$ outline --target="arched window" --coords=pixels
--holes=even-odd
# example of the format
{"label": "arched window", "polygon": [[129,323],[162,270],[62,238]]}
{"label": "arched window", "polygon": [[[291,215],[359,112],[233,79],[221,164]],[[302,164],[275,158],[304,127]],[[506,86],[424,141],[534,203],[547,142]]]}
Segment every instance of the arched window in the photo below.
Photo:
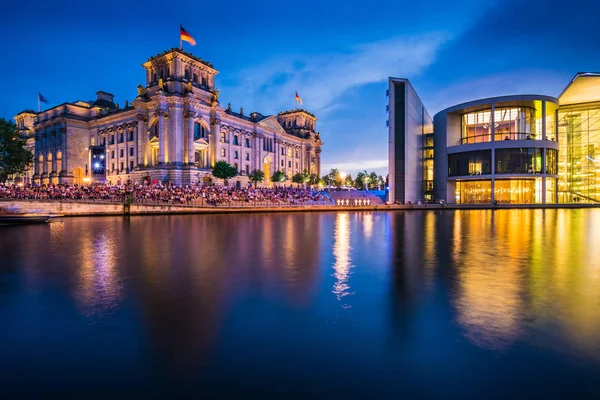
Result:
{"label": "arched window", "polygon": [[196,83],[198,82],[198,76],[197,74],[193,74],[193,82]]}
{"label": "arched window", "polygon": [[194,140],[197,140],[201,138],[202,136],[202,130],[203,128],[201,124],[197,122],[195,122],[194,125]]}
{"label": "arched window", "polygon": [[185,71],[184,76],[186,80],[189,80],[190,76],[189,68],[188,70],[186,67]]}

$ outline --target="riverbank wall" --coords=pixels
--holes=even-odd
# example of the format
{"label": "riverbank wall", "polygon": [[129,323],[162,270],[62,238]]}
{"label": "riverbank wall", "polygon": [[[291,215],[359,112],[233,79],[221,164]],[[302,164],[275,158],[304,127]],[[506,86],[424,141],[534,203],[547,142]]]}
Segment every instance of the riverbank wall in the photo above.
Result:
{"label": "riverbank wall", "polygon": [[600,205],[592,204],[559,204],[501,205],[495,206],[490,204],[470,205],[442,205],[438,204],[426,205],[399,205],[349,206],[326,205],[318,206],[280,206],[258,207],[192,206],[165,204],[133,204],[129,206],[119,203],[72,201],[6,200],[0,202],[0,207],[13,211],[28,213],[59,215],[67,217],[86,216],[142,215],[189,214],[245,213],[298,212],[320,212],[327,211],[331,212],[348,211],[400,211],[423,210],[492,210],[515,209],[555,209],[562,208],[569,209],[592,208],[600,208]]}

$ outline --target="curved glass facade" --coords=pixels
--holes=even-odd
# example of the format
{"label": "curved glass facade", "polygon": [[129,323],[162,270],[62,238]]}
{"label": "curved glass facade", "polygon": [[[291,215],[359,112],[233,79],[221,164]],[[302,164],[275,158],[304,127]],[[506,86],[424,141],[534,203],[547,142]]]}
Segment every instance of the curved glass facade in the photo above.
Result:
{"label": "curved glass facade", "polygon": [[[542,191],[541,178],[535,179],[525,179],[495,180],[494,187],[494,194],[495,200],[499,203],[514,204],[528,204],[541,203],[541,193]],[[488,204],[492,202],[492,189],[491,180],[475,180],[473,181],[457,181],[456,186],[456,203],[461,204]]]}
{"label": "curved glass facade", "polygon": [[491,174],[491,150],[483,150],[481,151],[476,151],[451,154],[448,155],[448,176],[462,176],[485,175]]}
{"label": "curved glass facade", "polygon": [[543,149],[539,148],[513,148],[511,149],[497,149],[495,156],[495,174],[542,174],[542,163]]}
{"label": "curved glass facade", "polygon": [[542,139],[536,136],[536,125],[542,125],[536,123],[536,109],[528,107],[510,107],[506,108],[496,108],[494,112],[493,130],[492,127],[492,113],[491,109],[484,110],[468,113],[462,115],[462,125],[461,144],[489,142],[492,141],[492,130],[494,133],[494,141],[511,140]]}

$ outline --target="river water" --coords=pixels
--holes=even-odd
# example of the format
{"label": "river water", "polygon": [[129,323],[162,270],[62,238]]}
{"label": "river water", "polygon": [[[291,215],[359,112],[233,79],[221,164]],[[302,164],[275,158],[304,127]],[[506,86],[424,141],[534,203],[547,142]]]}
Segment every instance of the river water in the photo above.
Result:
{"label": "river water", "polygon": [[68,219],[45,226],[0,227],[0,387],[3,393],[33,397],[53,395],[164,398],[176,395],[235,397],[258,395],[265,397],[398,398],[540,398],[600,398],[600,210],[548,210],[344,212],[88,218]]}

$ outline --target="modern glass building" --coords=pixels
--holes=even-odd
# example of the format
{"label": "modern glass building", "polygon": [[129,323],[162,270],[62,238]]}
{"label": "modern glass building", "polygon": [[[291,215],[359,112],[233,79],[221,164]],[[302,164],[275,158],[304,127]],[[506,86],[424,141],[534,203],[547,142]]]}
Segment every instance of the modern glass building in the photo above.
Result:
{"label": "modern glass building", "polygon": [[[390,140],[390,202],[445,201],[449,203],[470,204],[482,203],[541,204],[564,202],[600,202],[600,73],[578,73],[558,98],[539,95],[518,95],[482,99],[450,107],[436,114],[432,121],[409,82],[404,79],[390,78],[388,94],[388,128]],[[406,182],[410,182],[414,190],[406,192]],[[408,87],[410,91],[398,90]],[[416,114],[419,105],[423,108]]]}

